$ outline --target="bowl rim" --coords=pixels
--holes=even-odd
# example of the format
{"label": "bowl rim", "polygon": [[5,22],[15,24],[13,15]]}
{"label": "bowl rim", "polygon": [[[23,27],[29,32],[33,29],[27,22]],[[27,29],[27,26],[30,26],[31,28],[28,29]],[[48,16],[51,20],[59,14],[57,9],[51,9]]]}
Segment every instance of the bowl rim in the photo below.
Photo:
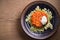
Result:
{"label": "bowl rim", "polygon": [[[55,32],[53,32],[49,35],[45,37],[41,38],[35,37],[33,35],[29,34],[29,33],[25,28],[23,22],[24,24],[23,20],[23,16],[24,18],[25,13],[30,6],[33,5],[37,3],[44,3],[50,6],[50,7],[54,7],[52,9],[56,12],[54,13],[58,13],[58,12],[54,6],[48,2],[44,1],[36,1],[29,3],[23,10],[21,14],[21,24],[22,28],[27,35],[35,39],[45,39],[51,36],[56,32],[57,28],[53,31]],[[58,14],[57,17],[58,19]]]}

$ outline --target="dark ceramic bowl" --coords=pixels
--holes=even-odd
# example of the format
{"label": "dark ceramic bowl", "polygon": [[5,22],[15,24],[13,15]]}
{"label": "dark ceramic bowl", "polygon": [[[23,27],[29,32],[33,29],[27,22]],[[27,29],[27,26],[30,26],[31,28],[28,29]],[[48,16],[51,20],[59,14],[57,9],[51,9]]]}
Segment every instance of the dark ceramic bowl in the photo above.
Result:
{"label": "dark ceramic bowl", "polygon": [[[21,25],[26,34],[33,38],[38,39],[45,39],[53,35],[55,32],[58,26],[58,13],[55,7],[49,3],[44,1],[35,1],[27,5],[23,11],[22,10],[21,21]],[[35,33],[30,31],[30,25],[29,24],[25,22],[26,16],[27,15],[33,10],[37,7],[35,6],[40,6],[41,9],[45,8],[50,9],[51,13],[52,11],[53,19],[52,18],[51,22],[53,25],[53,30],[49,29],[45,31],[42,33]]]}

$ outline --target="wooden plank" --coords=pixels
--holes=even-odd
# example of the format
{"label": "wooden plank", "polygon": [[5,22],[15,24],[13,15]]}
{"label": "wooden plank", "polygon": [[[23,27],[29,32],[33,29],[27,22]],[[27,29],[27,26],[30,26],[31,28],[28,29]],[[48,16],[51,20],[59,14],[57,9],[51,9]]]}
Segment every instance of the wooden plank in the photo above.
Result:
{"label": "wooden plank", "polygon": [[[1,0],[0,3],[0,40],[36,40],[34,39],[33,39],[28,36],[26,35],[28,34],[25,34],[21,27],[20,23],[18,22],[21,21],[17,19],[20,18],[20,15],[22,11],[25,7],[25,6],[29,4],[31,2],[36,0]],[[55,6],[59,13],[60,13],[60,9],[58,8],[60,8],[59,4],[60,6],[59,2],[60,4],[59,0],[42,0],[45,1],[52,3],[51,4]],[[51,38],[45,39],[48,40],[60,40],[59,36],[60,38],[60,25],[59,27],[55,35],[54,34]]]}

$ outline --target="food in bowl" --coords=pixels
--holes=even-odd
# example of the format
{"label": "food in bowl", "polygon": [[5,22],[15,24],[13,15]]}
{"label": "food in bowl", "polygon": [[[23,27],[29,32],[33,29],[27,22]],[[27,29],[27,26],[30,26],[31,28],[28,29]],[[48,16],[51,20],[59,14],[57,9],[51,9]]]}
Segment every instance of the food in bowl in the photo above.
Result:
{"label": "food in bowl", "polygon": [[53,29],[53,25],[51,23],[52,17],[53,19],[52,13],[49,9],[43,8],[45,9],[41,9],[38,5],[36,8],[27,15],[25,21],[31,25],[30,30],[33,32],[43,32],[50,28],[51,29]]}

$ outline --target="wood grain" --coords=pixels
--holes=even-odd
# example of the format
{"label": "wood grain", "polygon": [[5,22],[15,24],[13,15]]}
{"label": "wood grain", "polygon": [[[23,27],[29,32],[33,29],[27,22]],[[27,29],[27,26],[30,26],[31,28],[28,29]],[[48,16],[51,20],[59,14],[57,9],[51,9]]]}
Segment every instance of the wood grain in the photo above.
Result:
{"label": "wood grain", "polygon": [[[22,30],[19,20],[20,22],[20,15],[24,8],[30,3],[36,0],[0,0],[0,40],[35,40],[37,39],[33,39],[28,36],[26,36],[28,35],[23,32],[25,31],[22,31]],[[55,6],[55,7],[58,11],[60,15],[60,3],[59,5],[60,1],[60,0],[43,0],[41,1],[46,1],[50,3],[54,6]],[[60,40],[60,25],[56,33],[51,37],[45,40]],[[41,0],[39,0],[39,1],[40,1]]]}

